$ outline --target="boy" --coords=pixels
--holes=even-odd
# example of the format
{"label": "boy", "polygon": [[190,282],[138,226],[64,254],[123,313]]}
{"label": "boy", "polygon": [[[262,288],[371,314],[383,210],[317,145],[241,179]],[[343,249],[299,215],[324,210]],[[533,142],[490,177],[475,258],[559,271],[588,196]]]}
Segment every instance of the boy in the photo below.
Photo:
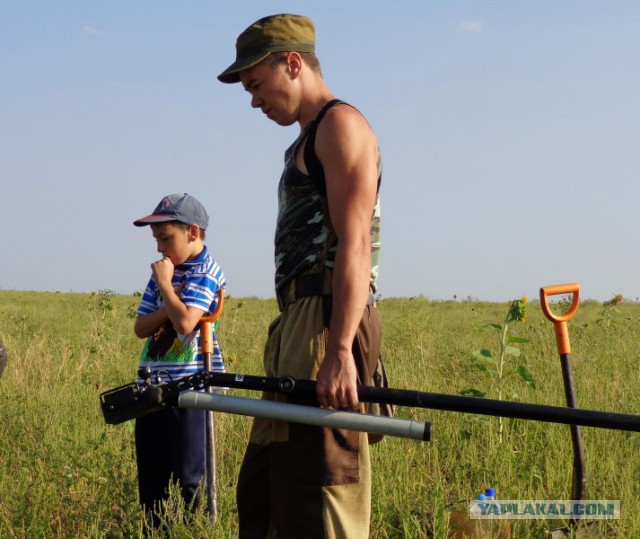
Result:
{"label": "boy", "polygon": [[[164,382],[203,370],[200,340],[199,322],[203,315],[216,309],[219,297],[217,292],[227,285],[222,270],[204,245],[205,231],[208,226],[208,215],[201,203],[187,193],[169,195],[162,199],[152,214],[134,221],[134,225],[140,227],[150,225],[161,259],[151,264],[152,274],[137,311],[134,331],[138,337],[147,339],[141,355],[140,367],[148,367]],[[135,436],[140,502],[144,511],[151,516],[154,528],[159,526],[163,500],[167,500],[169,483],[173,481],[178,483],[182,497],[188,507],[194,509],[198,503],[198,486],[205,474],[205,411],[170,408],[135,420]],[[225,372],[222,357],[214,332],[212,367],[219,372]]]}

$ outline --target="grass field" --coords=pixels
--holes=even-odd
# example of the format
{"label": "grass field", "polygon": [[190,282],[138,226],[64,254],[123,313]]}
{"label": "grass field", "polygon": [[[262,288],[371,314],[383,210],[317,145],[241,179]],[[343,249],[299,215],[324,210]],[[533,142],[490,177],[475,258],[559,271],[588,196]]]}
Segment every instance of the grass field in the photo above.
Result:
{"label": "grass field", "polygon": [[[0,538],[46,539],[139,537],[143,519],[138,508],[132,421],[118,426],[105,425],[99,409],[99,393],[134,379],[141,342],[133,336],[131,314],[140,298],[101,291],[95,294],[47,293],[0,291],[0,336],[9,352],[9,365],[0,382]],[[568,426],[519,420],[504,419],[500,436],[498,418],[442,411],[400,408],[397,415],[433,421],[434,429],[431,443],[388,438],[372,448],[374,476],[372,538],[446,538],[449,511],[462,508],[488,485],[496,488],[499,499],[538,500],[571,499],[572,449]],[[517,344],[521,356],[508,356],[502,381],[486,375],[472,358],[472,352],[483,348],[498,353],[498,335],[487,323],[502,324],[508,304],[473,302],[434,302],[422,297],[411,299],[384,299],[379,305],[384,321],[384,355],[392,386],[454,395],[472,388],[494,399],[500,386],[504,399],[555,405],[564,405],[562,377],[552,324],[543,317],[538,302],[529,302],[525,321],[512,324],[509,330],[530,342]],[[607,305],[584,301],[569,325],[577,400],[580,407],[636,414],[640,408],[640,304]],[[590,524],[575,536],[640,538],[640,434],[584,427],[582,431],[587,463],[587,498],[621,501],[621,519]],[[217,537],[230,538],[236,536],[235,483],[250,424],[249,418],[217,414],[219,497],[219,519],[213,528],[201,513],[188,527],[180,522],[180,506],[170,512],[173,538]],[[229,298],[219,332],[229,371],[261,375],[261,355],[268,324],[277,311],[274,300]],[[512,538],[546,538],[548,530],[565,524],[556,520],[513,520]],[[515,371],[525,365],[536,384],[527,384]]]}

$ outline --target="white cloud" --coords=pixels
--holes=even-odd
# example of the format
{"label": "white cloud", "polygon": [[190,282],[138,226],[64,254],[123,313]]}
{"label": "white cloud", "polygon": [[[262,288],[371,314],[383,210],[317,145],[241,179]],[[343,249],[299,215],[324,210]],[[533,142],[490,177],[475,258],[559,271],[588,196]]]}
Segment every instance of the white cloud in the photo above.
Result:
{"label": "white cloud", "polygon": [[85,34],[92,35],[103,35],[105,32],[93,24],[87,23],[89,24],[85,24],[84,29],[83,29]]}
{"label": "white cloud", "polygon": [[483,31],[483,27],[482,23],[475,21],[465,21],[461,23],[460,27],[464,32],[471,33],[480,33]]}

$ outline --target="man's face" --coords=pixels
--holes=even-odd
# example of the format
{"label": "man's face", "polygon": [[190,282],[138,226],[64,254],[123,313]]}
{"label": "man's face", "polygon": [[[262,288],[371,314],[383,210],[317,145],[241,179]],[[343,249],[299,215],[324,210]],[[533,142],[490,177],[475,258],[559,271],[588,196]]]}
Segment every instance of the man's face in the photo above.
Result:
{"label": "man's face", "polygon": [[297,78],[291,76],[287,57],[283,57],[281,61],[275,66],[270,65],[264,61],[240,73],[239,78],[244,88],[251,96],[251,107],[260,109],[268,118],[282,126],[289,126],[297,121],[294,97],[295,82]]}

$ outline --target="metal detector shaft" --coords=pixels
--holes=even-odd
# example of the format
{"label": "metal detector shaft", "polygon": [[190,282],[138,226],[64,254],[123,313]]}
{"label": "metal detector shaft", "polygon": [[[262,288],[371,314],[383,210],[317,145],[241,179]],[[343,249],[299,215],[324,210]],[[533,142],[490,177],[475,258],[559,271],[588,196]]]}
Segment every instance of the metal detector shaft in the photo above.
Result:
{"label": "metal detector shaft", "polygon": [[308,406],[258,399],[213,394],[194,391],[185,391],[178,396],[178,406],[182,408],[204,409],[256,417],[266,418],[333,428],[340,428],[370,433],[408,438],[423,441],[430,441],[431,429],[431,423],[413,420],[378,416],[338,410],[331,410]]}
{"label": "metal detector shaft", "polygon": [[[507,401],[482,398],[379,387],[359,386],[358,395],[361,401],[440,410],[463,412],[482,415],[497,416],[573,425],[572,424],[599,428],[640,432],[640,416],[620,413]],[[207,373],[199,373],[208,379],[205,383],[219,386],[282,393],[287,394],[298,402],[309,404],[317,404],[315,393],[316,382],[309,380],[297,380],[291,377],[278,378],[231,374]]]}

